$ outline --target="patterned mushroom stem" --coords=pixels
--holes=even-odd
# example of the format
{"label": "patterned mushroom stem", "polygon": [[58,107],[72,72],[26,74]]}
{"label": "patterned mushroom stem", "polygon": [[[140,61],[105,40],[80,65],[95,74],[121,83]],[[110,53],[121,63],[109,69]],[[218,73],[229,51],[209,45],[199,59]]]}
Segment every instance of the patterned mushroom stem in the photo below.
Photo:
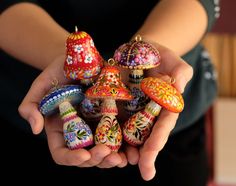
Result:
{"label": "patterned mushroom stem", "polygon": [[100,144],[101,143],[106,145],[113,151],[117,152],[119,149],[121,145],[122,141],[122,134],[120,126],[116,118],[116,116],[118,113],[118,111],[115,100],[111,98],[107,98],[109,99],[104,99],[102,106],[101,112],[103,116],[100,121],[97,127],[95,134],[95,142],[96,144]]}
{"label": "patterned mushroom stem", "polygon": [[140,88],[140,83],[144,77],[144,73],[143,70],[139,70],[135,69],[133,70],[131,70],[129,74],[129,78],[128,85],[127,85],[133,96],[134,97],[133,100],[127,101],[124,103],[124,107],[127,112],[130,116],[143,109],[148,102],[149,100],[148,96],[146,96]]}
{"label": "patterned mushroom stem", "polygon": [[151,101],[146,105],[145,109],[138,112],[129,118],[129,120],[124,124],[123,129],[123,134],[125,141],[134,146],[143,144],[148,137],[151,131],[156,116],[158,116],[162,107],[172,112],[178,113],[182,111],[184,107],[184,102],[182,97],[180,93],[170,84],[161,79],[157,78],[150,77],[148,78],[144,78],[141,83],[141,88],[143,92],[151,98]]}
{"label": "patterned mushroom stem", "polygon": [[64,138],[68,147],[72,150],[81,148],[86,147],[93,144],[93,136],[91,131],[89,127],[84,121],[84,120],[77,116],[77,113],[73,106],[67,101],[65,101],[59,105],[60,114],[62,118],[63,122],[63,126]]}
{"label": "patterned mushroom stem", "polygon": [[154,101],[150,101],[145,107],[145,109],[138,112],[129,118],[129,120],[124,124],[123,131],[124,140],[130,144],[134,146],[140,145],[144,143],[148,137],[151,131],[152,127],[154,123],[155,117],[159,115],[161,108],[161,106],[155,102]]}

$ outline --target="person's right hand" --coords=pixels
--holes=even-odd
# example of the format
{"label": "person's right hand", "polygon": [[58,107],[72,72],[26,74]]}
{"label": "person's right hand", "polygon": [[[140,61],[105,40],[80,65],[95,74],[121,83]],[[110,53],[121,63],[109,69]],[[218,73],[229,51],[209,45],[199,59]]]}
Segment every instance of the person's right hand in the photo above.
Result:
{"label": "person's right hand", "polygon": [[58,115],[51,116],[45,119],[39,111],[38,106],[41,100],[49,91],[52,87],[52,82],[56,79],[61,85],[66,84],[70,84],[70,81],[64,77],[63,72],[63,68],[65,56],[63,55],[55,60],[36,78],[27,94],[19,107],[19,112],[23,118],[29,122],[31,127],[34,134],[38,134],[42,131],[44,127],[46,132],[50,151],[53,159],[57,164],[64,165],[84,167],[89,167],[96,166],[102,168],[108,168],[116,166],[121,167],[126,166],[127,162],[126,157],[123,152],[117,153],[113,152],[105,145],[100,144],[93,147],[89,150],[83,149],[73,150],[69,150],[65,144],[63,133],[63,125],[61,120]]}
{"label": "person's right hand", "polygon": [[[152,130],[149,136],[142,146],[138,147],[134,147],[130,145],[127,145],[126,150],[126,155],[129,163],[133,165],[138,164],[141,175],[143,179],[147,181],[152,179],[155,176],[156,172],[155,162],[158,155],[165,145],[168,139],[171,132],[174,128],[179,115],[178,113],[174,113],[167,110],[163,108],[160,113],[157,120],[153,126]],[[153,45],[160,53],[161,58],[161,62],[160,66],[150,69],[145,71],[145,77],[158,77],[164,80],[171,80],[171,78],[174,78],[173,86],[182,94],[187,84],[191,79],[193,75],[193,70],[191,66],[180,57],[172,51],[164,46],[152,41],[146,41]],[[127,71],[126,74],[130,74]],[[122,73],[125,75],[125,72]]]}

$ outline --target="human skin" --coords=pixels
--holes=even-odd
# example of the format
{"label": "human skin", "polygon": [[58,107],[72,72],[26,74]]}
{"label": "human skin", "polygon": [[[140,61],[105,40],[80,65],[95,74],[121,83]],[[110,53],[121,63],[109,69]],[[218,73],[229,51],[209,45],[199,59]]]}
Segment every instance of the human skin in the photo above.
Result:
{"label": "human skin", "polygon": [[[23,62],[43,71],[33,83],[29,91],[20,105],[19,110],[21,116],[27,120],[30,124],[34,134],[39,134],[45,126],[48,138],[49,149],[55,162],[62,165],[67,165],[83,167],[97,166],[103,168],[107,168],[116,166],[123,167],[129,162],[131,164],[138,164],[142,176],[144,180],[149,180],[153,178],[156,172],[154,164],[156,158],[159,152],[164,146],[172,129],[174,128],[178,115],[164,110],[162,111],[158,120],[158,125],[154,125],[152,132],[150,136],[141,148],[128,146],[124,152],[113,153],[104,145],[98,145],[89,150],[82,149],[71,151],[65,147],[62,132],[61,122],[55,117],[48,118],[44,121],[43,117],[38,110],[38,104],[42,98],[51,87],[51,83],[55,78],[62,84],[70,83],[70,81],[65,79],[61,74],[63,74],[63,65],[65,57],[65,42],[69,33],[54,21],[46,11],[36,5],[28,3],[18,3],[5,10],[0,16],[0,48]],[[182,93],[186,85],[192,77],[193,71],[191,67],[180,57],[194,47],[204,35],[207,25],[207,16],[205,10],[199,2],[194,0],[163,0],[155,6],[140,29],[133,35],[140,34],[144,40],[153,44],[159,51],[163,61],[159,67],[148,71],[146,75],[153,76],[158,72],[168,75],[176,79],[174,86]]]}

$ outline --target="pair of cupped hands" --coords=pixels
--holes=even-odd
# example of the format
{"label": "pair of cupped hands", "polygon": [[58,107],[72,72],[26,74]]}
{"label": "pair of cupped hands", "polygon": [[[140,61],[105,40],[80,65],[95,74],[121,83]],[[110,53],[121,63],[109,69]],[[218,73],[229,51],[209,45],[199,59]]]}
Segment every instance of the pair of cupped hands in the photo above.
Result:
{"label": "pair of cupped hands", "polygon": [[[34,134],[39,134],[45,127],[49,148],[53,159],[57,164],[62,165],[84,167],[91,167],[96,166],[100,168],[125,167],[128,163],[132,165],[138,165],[140,170],[141,175],[144,180],[150,180],[156,175],[155,161],[158,154],[162,149],[167,141],[170,134],[176,123],[179,114],[162,109],[157,121],[154,125],[151,133],[149,137],[141,147],[134,147],[127,144],[127,145],[118,152],[112,152],[106,145],[100,144],[94,146],[88,150],[84,149],[72,150],[68,149],[65,143],[63,135],[63,125],[62,121],[58,115],[44,118],[38,108],[39,103],[52,87],[52,83],[56,78],[60,84],[68,84],[72,83],[71,80],[66,79],[63,74],[63,70],[65,55],[61,55],[56,58],[49,66],[44,69],[40,75],[36,78],[24,99],[19,107],[19,112],[23,118],[28,121]],[[161,59],[161,64],[156,68],[145,71],[145,76],[151,76],[156,77],[158,73],[165,74],[175,79],[173,86],[183,94],[186,85],[192,77],[193,71],[191,66],[169,49],[159,44],[152,42],[152,43],[160,53]],[[127,83],[127,73],[125,69],[121,69],[122,82]],[[127,120],[128,118],[124,119],[125,115],[122,119]]]}

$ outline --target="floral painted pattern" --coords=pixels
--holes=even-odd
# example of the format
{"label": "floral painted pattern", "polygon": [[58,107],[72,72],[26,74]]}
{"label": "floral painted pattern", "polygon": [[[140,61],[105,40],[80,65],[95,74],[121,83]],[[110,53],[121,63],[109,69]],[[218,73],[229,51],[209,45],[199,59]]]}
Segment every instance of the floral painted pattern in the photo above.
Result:
{"label": "floral painted pattern", "polygon": [[103,68],[101,73],[95,84],[86,91],[86,95],[90,98],[110,98],[126,100],[130,100],[133,98],[130,92],[121,80],[120,73],[120,72],[116,67],[112,66],[107,66]]}
{"label": "floral painted pattern", "polygon": [[68,65],[71,65],[73,63],[72,56],[68,55],[66,60]]}
{"label": "floral painted pattern", "polygon": [[64,135],[66,136],[64,136],[67,143],[71,143],[77,140],[77,139],[79,140],[86,141],[89,137],[91,134],[91,130],[89,129],[87,123],[86,125],[84,121],[82,121],[79,123],[78,123],[74,121],[71,122],[67,125],[65,130],[64,131]]}
{"label": "floral painted pattern", "polygon": [[120,148],[122,140],[122,135],[120,126],[115,116],[109,115],[111,116],[103,116],[96,130],[95,135],[95,143],[98,144],[100,143],[105,144],[109,147],[114,151],[118,151],[119,147]]}
{"label": "floral painted pattern", "polygon": [[93,54],[88,54],[86,55],[85,56],[85,63],[92,63],[93,58],[92,55]]}
{"label": "floral painted pattern", "polygon": [[147,69],[155,67],[159,65],[160,63],[160,55],[158,51],[150,44],[146,42],[142,41],[131,41],[131,42],[121,45],[115,52],[114,56],[114,60],[117,61],[120,66],[132,69]]}
{"label": "floral painted pattern", "polygon": [[82,53],[80,52],[84,51],[84,49],[82,45],[80,43],[79,45],[75,45],[74,47],[74,51],[78,53]]}
{"label": "floral painted pattern", "polygon": [[183,110],[184,106],[184,101],[182,95],[170,84],[161,79],[157,78],[149,77],[148,78],[144,78],[141,83],[141,88],[143,92],[149,96],[152,100],[156,102],[163,107],[173,112],[180,112]]}
{"label": "floral painted pattern", "polygon": [[64,139],[69,149],[77,149],[85,147],[90,145],[93,144],[93,136],[92,132],[90,128],[81,118],[76,115],[77,113],[70,103],[68,102],[63,103],[65,104],[60,105],[60,113],[62,117],[63,123],[63,125]]}
{"label": "floral painted pattern", "polygon": [[101,69],[103,66],[103,59],[99,53],[94,45],[94,43],[90,35],[85,32],[79,31],[81,32],[78,31],[71,33],[67,39],[66,44],[66,49],[67,47],[66,54],[67,56],[64,65],[64,72],[65,76],[69,79],[80,80],[88,78],[94,77],[100,73]]}
{"label": "floral painted pattern", "polygon": [[92,100],[85,98],[82,102],[80,106],[81,109],[80,110],[81,114],[85,117],[90,119],[93,118],[101,118],[101,100],[92,99],[94,100]]}
{"label": "floral painted pattern", "polygon": [[146,104],[147,104],[149,100],[147,96],[138,88],[136,87],[132,87],[131,89],[130,87],[131,94],[132,94],[134,98],[132,100],[125,102],[125,109],[130,112],[131,116],[132,115],[138,111],[144,108]]}
{"label": "floral painted pattern", "polygon": [[152,127],[155,116],[153,116],[144,111],[140,111],[132,116],[130,118],[124,125],[123,128],[123,133],[125,141],[126,141],[130,144],[135,146],[143,144],[149,135]]}

